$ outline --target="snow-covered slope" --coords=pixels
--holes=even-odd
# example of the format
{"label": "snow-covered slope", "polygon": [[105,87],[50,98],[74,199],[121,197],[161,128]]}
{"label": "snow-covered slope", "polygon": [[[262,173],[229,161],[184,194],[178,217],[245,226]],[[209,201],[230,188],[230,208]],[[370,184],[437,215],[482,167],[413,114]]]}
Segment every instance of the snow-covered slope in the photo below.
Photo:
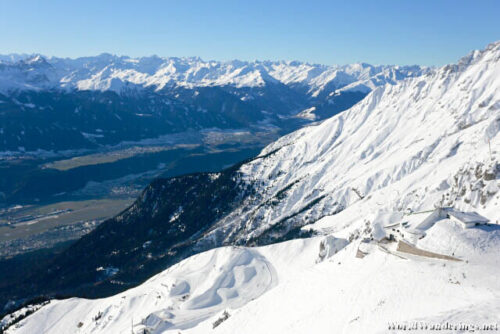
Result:
{"label": "snow-covered slope", "polygon": [[327,87],[331,90],[340,89],[367,92],[376,87],[388,83],[394,83],[402,78],[419,75],[429,69],[416,66],[374,66],[367,64],[357,64],[342,66],[313,65],[299,62],[277,62],[265,61],[245,62],[236,60],[228,62],[204,61],[198,58],[163,58],[155,56],[138,58],[120,57],[108,54],[102,54],[95,57],[84,57],[75,59],[61,58],[45,58],[39,55],[30,56],[12,55],[0,57],[0,92],[16,89],[38,89],[61,88],[85,90],[113,90],[119,92],[126,88],[139,87],[151,87],[156,90],[171,86],[195,87],[200,86],[218,86],[231,85],[237,87],[250,87],[263,86],[268,82],[281,83],[287,85],[302,85],[315,97]]}
{"label": "snow-covered slope", "polygon": [[396,85],[388,85],[376,89],[354,107],[317,125],[304,128],[282,138],[264,149],[259,158],[242,166],[241,171],[245,180],[257,187],[257,194],[213,228],[214,240],[225,234],[225,241],[246,240],[273,233],[273,229],[280,228],[290,229],[315,222],[323,229],[336,229],[358,219],[383,211],[428,210],[440,203],[465,209],[470,208],[498,220],[498,200],[493,199],[498,190],[496,177],[492,176],[498,174],[500,154],[500,43],[497,42],[464,58],[456,65],[448,65],[421,77],[405,80]]}
{"label": "snow-covered slope", "polygon": [[277,284],[277,275],[273,267],[258,250],[228,247],[214,250],[196,255],[170,268],[164,272],[152,278],[139,287],[113,297],[95,301],[76,299],[50,302],[50,307],[42,310],[36,315],[46,318],[41,326],[35,322],[21,329],[30,333],[57,333],[82,332],[121,333],[130,332],[132,322],[134,326],[154,328],[158,331],[189,328],[193,327],[202,321],[213,316],[228,306],[239,308],[249,301],[257,298]]}
{"label": "snow-covered slope", "polygon": [[[256,248],[221,248],[191,257],[134,289],[113,297],[93,301],[78,299],[52,302],[10,329],[10,333],[46,332],[121,333],[147,329],[155,333],[365,333],[388,332],[388,324],[439,323],[486,325],[499,323],[500,289],[497,279],[500,272],[500,183],[500,41],[463,58],[458,64],[446,66],[419,77],[377,88],[356,106],[320,124],[299,130],[268,146],[258,158],[242,165],[239,170],[243,182],[254,188],[253,195],[199,237],[197,246],[201,249],[226,243],[247,244],[270,242],[298,228],[318,231],[322,236]],[[452,206],[463,211],[477,211],[494,224],[466,229],[446,218],[427,228],[425,236],[414,245],[422,250],[453,257],[445,260],[402,252],[395,243],[381,244],[370,240],[388,223],[401,222],[411,212],[431,210],[436,206]]]}
{"label": "snow-covered slope", "polygon": [[[417,322],[428,325],[449,323],[454,324],[466,323],[478,325],[499,323],[500,291],[497,278],[500,273],[500,229],[494,228],[464,230],[448,221],[441,221],[425,239],[428,247],[440,244],[443,237],[454,237],[458,240],[460,261],[448,261],[390,254],[373,245],[364,259],[356,257],[359,241],[348,244],[340,239],[319,237],[297,240],[251,249],[228,247],[216,249],[192,257],[174,266],[138,287],[112,297],[96,300],[76,299],[54,300],[26,319],[11,327],[7,333],[246,333],[365,333],[390,332],[389,325],[396,324],[410,326]],[[327,243],[338,246],[325,258],[321,259],[321,245],[327,240],[333,241]],[[476,243],[482,243],[482,248],[475,247]]]}

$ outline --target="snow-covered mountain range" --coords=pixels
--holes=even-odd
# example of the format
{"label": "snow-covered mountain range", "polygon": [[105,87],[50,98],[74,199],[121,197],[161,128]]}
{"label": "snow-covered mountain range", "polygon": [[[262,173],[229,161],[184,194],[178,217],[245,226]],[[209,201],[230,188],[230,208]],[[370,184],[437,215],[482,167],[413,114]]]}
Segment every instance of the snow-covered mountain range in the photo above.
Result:
{"label": "snow-covered mountain range", "polygon": [[40,55],[16,55],[0,56],[0,154],[7,155],[43,150],[53,152],[81,149],[94,149],[147,139],[151,140],[167,134],[212,128],[227,129],[243,129],[268,134],[277,131],[283,134],[296,129],[305,123],[327,118],[354,105],[376,87],[428,72],[428,68],[416,66],[374,66],[366,64],[339,66],[312,65],[308,63],[259,61],[250,62],[236,61],[222,62],[202,60],[198,58],[161,58],[156,56],[139,58],[121,57],[107,54],[74,59],[64,58],[47,58]]}
{"label": "snow-covered mountain range", "polygon": [[[138,272],[182,253],[186,255],[207,251],[187,258],[137,287],[108,298],[93,300],[75,298],[51,302],[9,329],[7,333],[109,333],[140,332],[161,333],[338,333],[398,332],[391,325],[413,326],[415,321],[430,326],[492,325],[499,324],[500,288],[498,284],[500,239],[500,42],[494,42],[481,51],[474,51],[460,61],[390,85],[377,87],[355,106],[319,124],[300,129],[267,146],[257,158],[225,171],[155,181],[129,210],[102,225],[59,258],[51,280],[71,281],[80,271],[89,277],[90,270],[108,273],[108,277],[94,284],[125,285],[127,272]],[[475,212],[487,218],[492,225],[463,228],[459,222],[443,217],[419,229],[426,216],[436,208],[451,207],[460,212]],[[391,224],[420,237],[410,241],[403,237],[393,242],[386,231]],[[121,230],[138,229],[139,223],[145,235],[128,236],[125,243]],[[183,197],[172,193],[173,185],[186,188]],[[103,250],[102,258],[86,256],[89,250]],[[142,264],[132,270],[125,259]],[[164,244],[166,236],[177,239],[172,244]],[[244,246],[275,244],[251,249]],[[62,266],[71,262],[73,266],[65,271]],[[292,240],[306,235],[314,238]]]}
{"label": "snow-covered mountain range", "polygon": [[226,62],[204,61],[199,58],[169,58],[156,56],[136,58],[103,54],[93,57],[84,57],[75,59],[51,57],[47,58],[40,55],[14,55],[0,56],[0,91],[19,89],[66,89],[112,91],[120,92],[129,87],[150,87],[156,90],[174,86],[192,87],[211,86],[260,87],[268,82],[304,86],[312,96],[317,96],[329,86],[338,89],[367,92],[378,86],[388,83],[393,83],[406,77],[417,76],[429,69],[418,66],[375,66],[363,63],[341,66],[331,66],[303,63],[295,61],[258,61],[250,62],[234,60]]}

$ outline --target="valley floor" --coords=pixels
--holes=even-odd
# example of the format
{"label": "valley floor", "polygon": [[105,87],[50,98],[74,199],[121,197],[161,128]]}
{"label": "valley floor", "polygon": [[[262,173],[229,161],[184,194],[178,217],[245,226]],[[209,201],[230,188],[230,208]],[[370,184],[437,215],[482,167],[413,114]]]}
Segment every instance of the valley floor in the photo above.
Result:
{"label": "valley floor", "polygon": [[134,198],[105,198],[77,201],[64,201],[46,205],[38,205],[18,206],[11,210],[0,213],[0,259],[43,248],[49,248],[58,243],[76,239],[94,229],[100,222],[117,214],[133,203]]}

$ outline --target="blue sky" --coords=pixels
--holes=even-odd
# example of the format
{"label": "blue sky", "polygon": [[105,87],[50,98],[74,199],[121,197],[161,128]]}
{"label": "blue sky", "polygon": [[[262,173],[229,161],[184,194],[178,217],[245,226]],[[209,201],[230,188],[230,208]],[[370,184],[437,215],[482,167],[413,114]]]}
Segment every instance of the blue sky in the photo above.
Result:
{"label": "blue sky", "polygon": [[362,61],[375,64],[407,64],[440,65],[453,62],[473,49],[479,49],[500,38],[500,1],[421,0],[337,1],[292,0],[282,1],[263,0],[229,1],[205,0],[160,1],[96,0],[74,1],[64,0],[0,0],[0,53],[40,53],[49,55],[73,57],[91,55],[107,52],[120,55],[141,56],[156,54],[160,56],[198,56],[204,59],[229,60],[279,59],[308,61],[313,63],[342,64]]}

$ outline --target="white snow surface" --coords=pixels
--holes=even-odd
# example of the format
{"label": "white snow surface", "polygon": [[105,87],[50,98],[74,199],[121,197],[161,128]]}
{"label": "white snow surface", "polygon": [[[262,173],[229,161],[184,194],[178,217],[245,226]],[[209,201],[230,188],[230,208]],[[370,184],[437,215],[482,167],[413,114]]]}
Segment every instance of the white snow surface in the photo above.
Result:
{"label": "white snow surface", "polygon": [[171,267],[138,287],[112,297],[96,300],[89,300],[74,298],[59,301],[55,300],[35,314],[33,319],[13,331],[17,333],[121,333],[130,332],[132,321],[138,333],[145,326],[158,332],[162,332],[166,330],[191,328],[204,320],[213,316],[225,308],[238,308],[261,295],[278,283],[276,271],[259,250],[253,249],[225,247],[213,250],[193,256]]}
{"label": "white snow surface", "polygon": [[204,61],[199,58],[160,57],[156,56],[135,58],[105,54],[93,57],[85,57],[73,59],[52,57],[46,58],[40,55],[14,55],[0,56],[0,93],[20,89],[47,89],[110,90],[121,92],[128,89],[151,87],[156,90],[171,86],[195,87],[200,86],[219,86],[254,87],[263,86],[268,82],[281,83],[286,85],[297,84],[305,85],[311,95],[316,96],[328,86],[334,89],[368,92],[375,87],[427,72],[428,68],[417,66],[375,66],[363,63],[341,66],[330,66],[304,63],[295,61],[256,61],[250,62],[234,60],[226,62]]}
{"label": "white snow surface", "polygon": [[[97,300],[73,299],[52,302],[10,329],[7,333],[132,333],[147,328],[153,333],[397,333],[388,329],[388,324],[422,322],[429,324],[464,323],[475,325],[500,324],[500,226],[500,41],[464,57],[457,65],[448,65],[424,75],[374,89],[365,99],[352,108],[319,124],[299,130],[266,147],[257,159],[243,165],[240,170],[245,181],[254,184],[261,197],[251,199],[219,222],[208,237],[215,239],[225,236],[229,240],[246,240],[282,221],[318,231],[321,236],[254,248],[230,247],[220,248],[190,257],[137,287],[112,297]],[[465,228],[448,219],[441,220],[426,229],[424,238],[416,241],[416,246],[427,251],[455,257],[461,261],[451,261],[400,253],[363,241],[381,233],[381,227],[408,219],[416,226],[427,214],[409,214],[432,209],[436,206],[452,206],[461,211],[477,211],[494,225]],[[213,329],[225,310],[230,316]],[[279,198],[275,205],[261,205],[276,198],[277,193]],[[365,257],[356,257],[359,248]],[[92,320],[100,312],[100,319]]]}
{"label": "white snow surface", "polygon": [[[371,221],[382,212],[393,215],[407,211],[433,210],[436,205],[453,206],[460,210],[477,212],[492,222],[499,223],[498,176],[500,154],[500,41],[464,58],[456,65],[448,65],[426,75],[377,88],[355,106],[317,125],[306,127],[281,138],[264,149],[258,158],[240,168],[246,182],[255,184],[261,197],[250,201],[223,219],[213,231],[214,238],[235,225],[244,230],[236,237],[249,239],[296,213],[291,223],[302,225],[315,222],[313,228],[319,231],[330,232],[360,227],[352,223],[367,220]],[[264,205],[275,200],[278,194],[282,199],[274,205]],[[490,141],[485,140],[486,132]]]}
{"label": "white snow surface", "polygon": [[[320,244],[327,239],[323,237],[294,240],[268,246],[250,249],[230,247],[221,248],[196,255],[174,266],[138,287],[109,298],[94,300],[77,299],[55,300],[10,329],[8,333],[140,333],[146,328],[152,333],[305,333],[387,333],[389,323],[411,324],[415,321],[441,324],[447,321],[456,324],[463,322],[480,325],[499,323],[500,289],[497,278],[500,273],[500,229],[496,227],[464,229],[450,221],[442,221],[430,229],[425,246],[445,252],[452,251],[445,241],[453,237],[461,249],[456,253],[463,261],[458,262],[423,258],[402,258],[374,248],[362,259],[354,257],[360,242],[352,242],[323,261],[317,261],[321,252]],[[224,310],[231,316],[214,329],[213,326]],[[94,320],[99,313],[101,318]]]}

